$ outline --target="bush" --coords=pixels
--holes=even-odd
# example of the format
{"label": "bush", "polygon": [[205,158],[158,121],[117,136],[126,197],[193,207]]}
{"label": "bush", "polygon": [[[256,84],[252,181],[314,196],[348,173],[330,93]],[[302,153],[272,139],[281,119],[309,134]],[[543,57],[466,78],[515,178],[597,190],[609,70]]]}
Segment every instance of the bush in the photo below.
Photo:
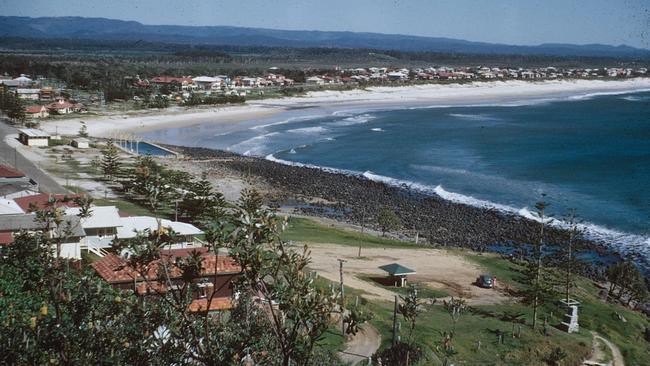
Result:
{"label": "bush", "polygon": [[[422,357],[422,350],[417,346],[402,342],[399,342],[393,346],[375,354],[372,357],[372,361],[373,365],[379,365],[379,359],[381,359],[381,366],[393,366],[416,365]],[[407,362],[407,355],[408,357],[408,365]]]}

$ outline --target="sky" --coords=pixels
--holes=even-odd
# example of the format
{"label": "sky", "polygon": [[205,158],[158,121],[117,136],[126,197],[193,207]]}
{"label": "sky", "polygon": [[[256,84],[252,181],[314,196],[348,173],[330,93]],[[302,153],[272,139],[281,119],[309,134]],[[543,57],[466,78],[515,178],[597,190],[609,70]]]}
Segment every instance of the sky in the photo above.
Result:
{"label": "sky", "polygon": [[224,25],[281,29],[378,32],[464,39],[474,41],[523,45],[534,45],[544,43],[570,43],[577,44],[600,43],[614,45],[624,44],[636,47],[650,49],[650,0],[184,0],[0,0],[0,15],[32,16],[78,16],[133,20],[146,24],[185,25]]}

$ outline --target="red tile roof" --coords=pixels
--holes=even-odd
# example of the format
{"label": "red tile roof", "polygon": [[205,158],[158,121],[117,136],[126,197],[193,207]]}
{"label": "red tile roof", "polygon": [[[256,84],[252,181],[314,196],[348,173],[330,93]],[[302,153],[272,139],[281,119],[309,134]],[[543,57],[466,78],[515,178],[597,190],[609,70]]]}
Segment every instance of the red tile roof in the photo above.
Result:
{"label": "red tile roof", "polygon": [[72,201],[72,199],[82,197],[82,195],[65,195],[59,194],[53,195],[41,193],[36,195],[26,196],[14,199],[14,200],[23,211],[28,212],[32,203],[36,206],[36,210],[41,210],[45,208],[48,202],[51,198],[58,200],[64,200],[66,197],[71,200],[64,202],[57,202],[55,207],[78,207],[78,205]]}
{"label": "red tile roof", "polygon": [[0,165],[0,178],[19,178],[26,177],[24,173],[18,170],[6,165]]}
{"label": "red tile roof", "polygon": [[158,77],[153,77],[150,82],[157,83],[161,83],[165,84],[167,83],[176,82],[182,84],[183,82],[192,83],[192,79],[190,78],[182,77],[162,76],[156,76]]}
{"label": "red tile roof", "polygon": [[25,110],[26,113],[34,114],[39,113],[43,110],[44,106],[38,105],[31,105],[25,108]]}
{"label": "red tile roof", "polygon": [[[232,299],[225,297],[214,297],[210,303],[208,298],[194,300],[190,303],[189,307],[189,311],[195,313],[204,313],[207,311],[228,310],[233,308]],[[210,309],[208,309],[208,304],[210,305]]]}
{"label": "red tile roof", "polygon": [[7,245],[12,243],[13,241],[13,236],[11,232],[0,232],[0,245]]}
{"label": "red tile roof", "polygon": [[[203,259],[202,264],[201,276],[207,277],[215,274],[214,272],[215,262],[217,262],[217,273],[230,274],[241,272],[241,267],[234,261],[232,257],[221,255],[217,257],[213,254],[208,252],[208,248],[192,248],[169,250],[161,251],[161,259],[152,262],[146,274],[147,280],[152,281],[158,279],[158,268],[162,260],[173,262],[175,258],[188,256],[195,251],[200,253]],[[143,281],[144,279],[137,271],[128,265],[125,259],[112,253],[111,253],[92,263],[92,266],[103,279],[110,283],[118,283],[138,281]],[[169,266],[170,278],[179,278],[182,272],[175,266]]]}

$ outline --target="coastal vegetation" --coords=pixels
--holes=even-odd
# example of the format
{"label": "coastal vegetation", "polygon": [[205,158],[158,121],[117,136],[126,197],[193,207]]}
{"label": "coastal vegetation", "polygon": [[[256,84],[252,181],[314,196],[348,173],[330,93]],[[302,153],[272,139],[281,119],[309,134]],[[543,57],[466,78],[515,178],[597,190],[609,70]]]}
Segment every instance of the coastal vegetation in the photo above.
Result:
{"label": "coastal vegetation", "polygon": [[[252,328],[240,329],[241,324],[250,324],[255,308],[246,305],[245,298],[229,317],[220,317],[217,325],[209,322],[211,337],[225,349],[218,355],[198,352],[191,357],[213,357],[212,360],[223,360],[222,356],[241,361],[246,355],[260,359],[268,356],[262,351],[278,347],[274,355],[279,357],[267,363],[281,364],[288,354],[293,361],[310,354],[308,364],[336,364],[334,353],[346,346],[346,334],[351,335],[368,324],[376,328],[382,336],[381,346],[374,358],[382,358],[382,364],[440,365],[446,363],[553,364],[577,364],[591,352],[592,337],[590,331],[594,331],[617,344],[629,364],[646,364],[649,344],[642,336],[649,325],[643,315],[620,304],[606,302],[601,295],[600,283],[573,273],[572,298],[580,301],[580,325],[582,330],[577,334],[567,334],[555,327],[563,320],[563,309],[558,302],[566,275],[564,266],[543,260],[543,269],[555,286],[557,294],[538,305],[538,318],[544,320],[544,327],[533,328],[533,309],[522,302],[535,286],[527,272],[536,265],[535,257],[518,258],[471,252],[462,248],[444,247],[439,255],[460,256],[496,277],[512,300],[505,303],[483,305],[463,303],[464,299],[417,282],[417,290],[382,287],[400,297],[397,321],[402,324],[397,334],[399,341],[392,345],[395,306],[391,301],[368,299],[369,293],[345,285],[346,333],[340,331],[340,322],[322,314],[336,313],[340,299],[330,297],[324,304],[316,301],[312,310],[304,310],[316,315],[312,328],[316,341],[305,339],[303,345],[283,345],[268,337],[269,333],[290,339],[296,334],[285,328],[273,330],[264,321]],[[306,251],[313,244],[353,248],[356,259],[366,261],[375,255],[390,255],[390,250],[411,249],[415,255],[435,245],[422,241],[418,244],[396,237],[393,231],[382,237],[377,223],[366,217],[365,234],[351,228],[331,226],[306,217],[291,217],[286,222],[271,212],[258,209],[264,202],[277,199],[248,190],[241,201],[227,204],[205,176],[193,177],[146,156],[135,161],[123,159],[113,184],[128,200],[96,200],[96,204],[115,203],[120,209],[133,214],[153,214],[173,218],[176,211],[180,217],[195,218],[197,224],[206,229],[206,239],[214,249],[229,247],[239,254],[251,270],[250,280],[272,268],[284,268],[287,259],[302,269],[288,271],[305,285],[291,291],[307,291],[312,285],[325,296],[331,296],[339,285],[312,273]],[[20,340],[26,333],[28,341],[19,347],[34,347],[6,354],[7,360],[53,360],[64,364],[62,356],[93,363],[91,355],[117,361],[130,359],[150,347],[163,346],[155,360],[179,360],[179,349],[154,339],[149,347],[143,343],[142,334],[155,334],[158,326],[169,322],[185,332],[172,332],[179,345],[197,341],[180,311],[182,302],[167,310],[165,303],[147,302],[143,311],[136,296],[101,284],[93,273],[66,268],[65,272],[55,272],[63,289],[74,288],[71,300],[60,307],[65,322],[85,296],[85,308],[74,316],[83,324],[93,323],[92,330],[70,327],[60,330],[53,309],[58,306],[51,300],[48,287],[24,288],[24,278],[3,275],[3,293],[12,293],[2,300],[15,305],[2,308],[11,313],[10,319],[22,320],[8,323],[2,333]],[[68,347],[61,350],[61,343],[45,341],[56,329],[57,336],[95,337],[110,345],[100,351],[92,348],[81,356]],[[136,255],[134,261],[157,256],[149,249],[162,246],[165,241],[152,233],[127,244]],[[257,252],[272,241],[286,243],[292,253],[268,266],[258,260]],[[25,236],[14,249],[23,251],[38,241],[45,246],[47,238]],[[264,175],[266,161],[240,167],[253,180],[252,173]],[[3,273],[20,272],[15,261],[0,263]],[[304,293],[287,292],[284,302],[305,298]],[[119,322],[97,327],[96,319],[110,318]],[[266,231],[264,221],[273,217],[277,230]],[[82,275],[90,293],[76,289]],[[98,179],[111,183],[99,168],[94,173]],[[258,160],[230,155],[229,158],[251,163]],[[18,298],[31,298],[25,307],[17,307]],[[45,301],[50,318],[38,314]],[[197,332],[205,331],[203,320],[195,325]],[[534,238],[540,235],[540,223],[534,225]],[[356,257],[356,247],[363,248],[363,257]],[[211,213],[202,217],[195,214],[197,210]],[[247,242],[252,238],[267,238],[259,242]],[[153,206],[149,203],[158,197],[159,203]],[[181,199],[176,210],[174,200]],[[409,304],[418,303],[417,311]],[[292,168],[291,174],[302,174]],[[30,328],[35,317],[35,329]],[[145,325],[142,322],[155,316]],[[280,254],[284,249],[275,247]]]}

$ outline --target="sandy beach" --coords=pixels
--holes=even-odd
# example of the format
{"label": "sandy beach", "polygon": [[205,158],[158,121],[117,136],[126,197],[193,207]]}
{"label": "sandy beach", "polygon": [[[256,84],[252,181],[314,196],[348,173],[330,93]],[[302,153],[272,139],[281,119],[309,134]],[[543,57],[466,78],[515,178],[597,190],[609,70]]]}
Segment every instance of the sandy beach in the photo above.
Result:
{"label": "sandy beach", "polygon": [[[174,107],[162,111],[150,110],[100,116],[88,115],[70,119],[42,122],[42,129],[50,133],[57,133],[65,135],[75,135],[79,130],[82,121],[86,123],[90,136],[107,137],[118,132],[138,133],[159,129],[190,126],[207,123],[222,124],[232,131],[237,129],[241,122],[262,120],[289,109],[315,107],[372,108],[445,106],[450,105],[487,105],[491,104],[510,105],[561,98],[584,98],[592,95],[624,93],[633,91],[650,90],[650,78],[637,78],[620,81],[582,80],[562,80],[537,82],[515,81],[476,82],[465,84],[435,84],[395,87],[375,87],[346,91],[328,91],[312,92],[300,97],[295,97],[252,101],[244,105],[193,109]],[[249,122],[245,127],[251,127]]]}

